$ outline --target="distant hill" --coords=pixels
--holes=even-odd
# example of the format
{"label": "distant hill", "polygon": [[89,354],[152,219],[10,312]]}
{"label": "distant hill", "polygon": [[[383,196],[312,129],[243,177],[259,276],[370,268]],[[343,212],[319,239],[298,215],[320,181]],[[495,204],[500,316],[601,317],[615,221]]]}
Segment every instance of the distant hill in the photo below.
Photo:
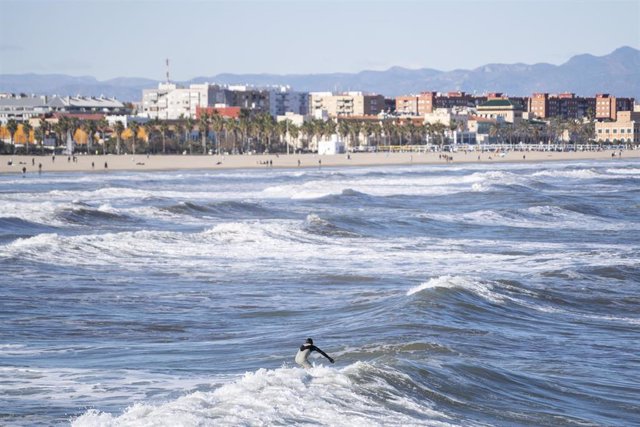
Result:
{"label": "distant hill", "polygon": [[[460,90],[470,93],[503,92],[515,96],[527,96],[534,92],[572,92],[582,96],[589,96],[603,92],[619,96],[630,96],[640,100],[640,50],[629,47],[622,47],[609,54],[599,57],[587,54],[575,56],[559,66],[548,64],[489,64],[470,70],[441,71],[432,69],[410,69],[394,67],[384,71],[364,71],[357,73],[297,74],[284,75],[264,74],[222,74],[198,77],[182,83],[186,84],[207,82],[226,84],[276,85],[288,85],[298,91],[339,91],[356,90],[379,93],[389,97],[429,90],[440,91],[451,91]],[[101,81],[89,76],[76,77],[55,74],[51,75],[24,74],[20,75],[0,75],[0,92],[117,97],[124,101],[140,101],[142,89],[157,87],[158,81],[142,78],[119,78]]]}

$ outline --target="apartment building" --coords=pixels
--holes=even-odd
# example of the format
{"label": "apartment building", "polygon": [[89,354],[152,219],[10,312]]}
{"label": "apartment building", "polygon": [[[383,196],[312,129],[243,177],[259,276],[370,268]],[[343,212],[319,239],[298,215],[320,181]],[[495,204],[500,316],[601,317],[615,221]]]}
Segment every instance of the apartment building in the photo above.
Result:
{"label": "apartment building", "polygon": [[399,96],[395,98],[395,110],[396,114],[401,115],[418,115],[418,104],[419,96],[410,95],[408,96]]}
{"label": "apartment building", "polygon": [[282,87],[270,88],[269,91],[269,112],[273,118],[290,113],[304,115],[308,114],[309,110],[309,94],[305,92],[299,92],[293,91],[287,86],[280,86]]}
{"label": "apartment building", "polygon": [[599,120],[617,120],[617,116],[618,112],[627,111],[634,111],[634,98],[617,98],[606,93],[604,94],[597,94],[595,100],[595,118]]}
{"label": "apartment building", "polygon": [[307,114],[308,110],[308,93],[295,92],[286,87],[258,88],[244,85],[228,86],[213,84],[192,84],[187,88],[183,88],[171,83],[161,83],[157,89],[143,90],[142,109],[142,115],[154,119],[174,120],[181,117],[190,118],[196,118],[198,108],[217,107],[237,107],[255,112],[265,112],[270,114],[274,117],[290,112]]}
{"label": "apartment building", "polygon": [[427,91],[416,95],[400,96],[396,98],[396,113],[403,115],[413,115],[424,116],[422,115],[433,113],[435,109],[442,108],[448,109],[462,107],[474,107],[486,101],[487,97],[478,97],[459,91],[440,93],[433,91]]}
{"label": "apartment building", "polygon": [[197,107],[204,107],[209,106],[211,102],[216,99],[215,92],[217,88],[215,86],[206,84],[193,84],[186,88],[182,88],[172,83],[160,83],[157,89],[144,89],[141,106],[141,115],[151,119],[170,120],[174,120],[181,117],[190,118],[196,118]]}
{"label": "apartment building", "polygon": [[595,123],[595,127],[596,141],[603,143],[619,142],[634,143],[640,143],[640,112],[628,111],[618,111],[616,121],[599,121]]}
{"label": "apartment building", "polygon": [[362,92],[348,92],[335,94],[331,92],[313,92],[309,94],[310,114],[315,115],[317,111],[326,111],[330,117],[351,116],[363,116],[376,115],[383,111],[385,104],[385,100],[382,95],[372,94],[366,94]]}
{"label": "apartment building", "polygon": [[39,96],[24,96],[6,95],[0,97],[0,123],[6,124],[8,120],[12,119],[21,122],[46,115],[50,115],[54,113],[66,113],[75,115],[79,117],[96,114],[102,115],[109,114],[124,114],[128,112],[128,108],[121,102],[112,98],[79,97]]}

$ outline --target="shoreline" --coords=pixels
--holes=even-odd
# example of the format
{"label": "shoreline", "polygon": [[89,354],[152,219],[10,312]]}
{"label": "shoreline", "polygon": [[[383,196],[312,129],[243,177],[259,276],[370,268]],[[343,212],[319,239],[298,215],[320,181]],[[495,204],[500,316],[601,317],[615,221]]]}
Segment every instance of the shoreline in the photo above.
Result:
{"label": "shoreline", "polygon": [[[474,152],[437,152],[419,153],[415,152],[373,153],[358,153],[330,155],[307,154],[223,155],[113,155],[78,155],[75,162],[64,155],[55,155],[55,162],[51,155],[42,156],[38,155],[0,155],[0,174],[22,174],[25,167],[27,174],[38,173],[38,166],[42,163],[42,173],[53,172],[163,171],[180,170],[209,170],[286,168],[290,169],[355,166],[418,165],[436,165],[480,163],[530,163],[554,161],[606,160],[640,159],[640,150],[624,150],[620,158],[618,150],[580,152],[514,151],[503,154],[486,152],[482,153]],[[452,157],[450,161],[445,160],[445,156]]]}

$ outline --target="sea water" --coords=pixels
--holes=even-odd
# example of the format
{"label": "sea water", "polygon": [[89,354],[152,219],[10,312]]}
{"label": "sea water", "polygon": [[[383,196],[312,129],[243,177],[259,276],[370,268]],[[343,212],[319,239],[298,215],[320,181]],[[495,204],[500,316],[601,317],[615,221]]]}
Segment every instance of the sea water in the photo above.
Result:
{"label": "sea water", "polygon": [[[628,426],[640,424],[640,162],[617,160],[599,162],[490,164],[320,169],[29,174],[0,176],[0,425],[146,426],[153,425],[213,426],[258,425],[434,425]],[[294,355],[307,336],[337,361],[333,365],[320,356],[308,372],[294,364]]]}

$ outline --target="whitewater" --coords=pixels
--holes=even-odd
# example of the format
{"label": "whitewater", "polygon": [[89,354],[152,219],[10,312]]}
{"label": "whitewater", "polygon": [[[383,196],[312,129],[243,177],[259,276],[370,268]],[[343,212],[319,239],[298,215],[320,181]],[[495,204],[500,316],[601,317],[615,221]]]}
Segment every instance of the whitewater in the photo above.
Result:
{"label": "whitewater", "polygon": [[[640,426],[640,161],[618,159],[601,161],[254,170],[68,173],[0,175],[0,424],[10,426],[208,426],[321,425],[344,426]],[[294,365],[296,349],[310,336],[336,363],[313,357],[310,371]]]}

